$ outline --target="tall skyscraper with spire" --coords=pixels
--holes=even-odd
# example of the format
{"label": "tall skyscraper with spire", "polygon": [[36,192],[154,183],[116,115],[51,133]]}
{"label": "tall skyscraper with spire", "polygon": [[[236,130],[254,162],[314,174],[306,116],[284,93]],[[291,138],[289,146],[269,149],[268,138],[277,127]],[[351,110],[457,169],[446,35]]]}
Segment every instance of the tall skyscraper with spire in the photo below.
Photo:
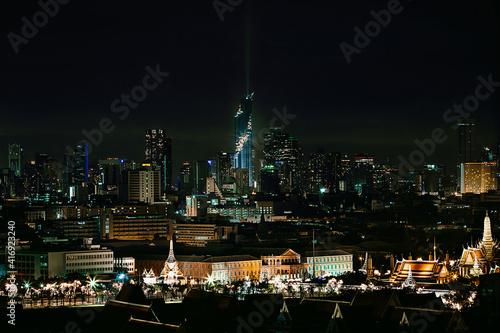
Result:
{"label": "tall skyscraper with spire", "polygon": [[247,169],[249,176],[249,187],[254,187],[254,165],[255,153],[253,145],[252,102],[253,104],[253,93],[241,99],[239,107],[235,117],[235,146],[234,169]]}

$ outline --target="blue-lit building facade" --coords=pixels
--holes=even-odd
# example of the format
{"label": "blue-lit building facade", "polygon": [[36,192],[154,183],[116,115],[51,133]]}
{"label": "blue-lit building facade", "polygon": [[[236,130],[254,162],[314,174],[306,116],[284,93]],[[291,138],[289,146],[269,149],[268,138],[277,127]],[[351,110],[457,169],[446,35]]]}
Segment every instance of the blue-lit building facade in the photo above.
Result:
{"label": "blue-lit building facade", "polygon": [[237,169],[247,169],[249,174],[249,187],[254,187],[254,163],[255,153],[253,147],[253,139],[252,110],[253,94],[241,99],[238,110],[235,116],[235,145],[234,168]]}

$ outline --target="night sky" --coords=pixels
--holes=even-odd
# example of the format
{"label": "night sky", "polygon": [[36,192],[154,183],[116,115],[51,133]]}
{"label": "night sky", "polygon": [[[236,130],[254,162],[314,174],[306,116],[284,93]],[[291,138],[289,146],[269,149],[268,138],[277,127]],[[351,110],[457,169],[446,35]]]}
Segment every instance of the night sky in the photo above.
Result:
{"label": "night sky", "polygon": [[[226,11],[222,22],[211,1],[91,1],[73,0],[59,8],[59,12],[15,53],[8,36],[9,32],[21,35],[23,15],[32,23],[34,14],[41,9],[36,1],[16,1],[5,2],[1,11],[0,167],[7,167],[7,143],[19,142],[25,147],[25,161],[33,159],[35,152],[46,152],[60,159],[67,145],[73,146],[84,137],[81,130],[97,128],[102,118],[109,118],[116,127],[91,154],[92,158],[119,157],[141,161],[144,157],[144,135],[146,128],[164,128],[173,139],[174,175],[183,161],[209,158],[219,150],[233,151],[233,117],[239,102],[246,92],[246,55],[249,56],[250,90],[255,91],[254,104],[255,132],[270,125],[273,107],[282,110],[285,105],[289,114],[297,115],[284,129],[297,138],[307,153],[321,149],[346,153],[365,152],[374,154],[378,163],[389,157],[394,163],[400,154],[407,156],[416,147],[412,140],[429,138],[433,128],[442,127],[450,138],[426,160],[430,163],[445,163],[452,167],[455,161],[456,133],[443,119],[443,112],[473,93],[478,83],[477,77],[492,74],[494,81],[500,81],[499,22],[500,11],[495,0],[443,1],[401,0],[402,9],[359,54],[352,54],[352,62],[348,64],[339,46],[342,41],[354,45],[354,26],[363,29],[373,18],[369,11],[386,9],[390,1],[334,1],[244,0],[231,11]],[[112,102],[142,82],[148,66],[155,67],[171,74],[122,120],[111,109]],[[494,147],[500,138],[499,91],[480,104],[473,115],[478,125],[478,144]]]}

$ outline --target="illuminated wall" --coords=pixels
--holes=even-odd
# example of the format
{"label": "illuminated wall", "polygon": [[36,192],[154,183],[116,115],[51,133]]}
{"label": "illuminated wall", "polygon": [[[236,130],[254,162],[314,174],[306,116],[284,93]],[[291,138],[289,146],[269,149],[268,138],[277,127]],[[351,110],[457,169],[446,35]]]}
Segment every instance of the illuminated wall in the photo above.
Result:
{"label": "illuminated wall", "polygon": [[493,162],[483,162],[479,163],[461,163],[461,193],[472,193],[476,194],[485,193],[491,190],[497,190],[497,163]]}

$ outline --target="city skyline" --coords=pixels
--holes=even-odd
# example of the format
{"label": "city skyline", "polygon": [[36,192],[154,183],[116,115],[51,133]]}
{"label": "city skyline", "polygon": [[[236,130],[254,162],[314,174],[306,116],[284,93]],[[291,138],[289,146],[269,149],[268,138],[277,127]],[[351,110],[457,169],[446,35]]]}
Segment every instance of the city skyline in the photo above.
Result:
{"label": "city skyline", "polygon": [[[143,133],[146,128],[164,128],[167,136],[172,137],[174,173],[178,171],[182,162],[213,157],[218,151],[233,151],[233,116],[248,87],[255,93],[253,112],[256,133],[269,126],[277,110],[297,117],[288,120],[285,131],[296,137],[307,153],[314,153],[319,147],[329,152],[366,153],[396,161],[400,154],[407,157],[416,147],[414,141],[428,138],[434,128],[442,128],[450,139],[436,147],[428,162],[452,167],[455,162],[456,131],[443,118],[447,110],[474,94],[480,76],[498,82],[497,8],[489,1],[479,3],[467,2],[461,5],[401,3],[403,8],[359,53],[353,53],[349,64],[339,44],[344,42],[354,46],[355,27],[363,27],[373,19],[372,11],[381,12],[387,4],[375,5],[371,3],[299,6],[297,2],[278,1],[264,4],[248,1],[224,13],[222,21],[211,3],[186,5],[177,4],[168,10],[152,3],[140,8],[112,3],[100,6],[98,11],[90,4],[60,6],[58,14],[16,53],[7,37],[1,45],[5,52],[2,111],[5,121],[0,126],[5,149],[8,143],[19,142],[25,149],[25,157],[41,152],[60,159],[66,145],[73,147],[84,138],[82,131],[97,128],[102,118],[109,118],[116,129],[103,135],[102,143],[91,152],[91,158],[113,156],[141,160],[144,150]],[[495,150],[499,137],[498,94],[494,91],[488,99],[482,100],[474,116],[477,126],[477,142]],[[128,94],[150,73],[158,69],[167,74],[136,108],[129,108],[128,113],[114,113],[111,104],[123,94]],[[19,34],[23,23],[22,16],[30,18],[41,8],[37,5],[14,5],[1,30]],[[7,153],[0,155],[0,165],[7,166]],[[122,47],[124,41],[137,44],[138,48]],[[473,10],[482,14],[480,18],[468,14]],[[87,17],[93,17],[93,24],[88,26]],[[174,32],[182,32],[182,36],[174,37]]]}
{"label": "city skyline", "polygon": [[[446,167],[446,174],[455,174],[459,180],[460,174],[460,163],[466,162],[461,160],[461,155],[459,145],[461,144],[460,139],[452,137],[448,140],[456,147],[452,147],[455,161],[447,163],[439,163],[433,155],[438,155],[433,152],[426,157],[423,163],[413,163],[411,158],[399,153],[398,159],[390,159],[386,156],[379,156],[368,151],[359,151],[348,153],[341,151],[326,151],[322,146],[318,146],[308,151],[303,151],[300,138],[296,138],[292,134],[291,138],[298,143],[298,147],[306,160],[313,159],[315,154],[322,153],[340,154],[349,159],[353,166],[357,155],[369,154],[373,159],[373,163],[377,165],[387,165],[393,167],[399,168],[400,175],[404,175],[408,171],[407,166],[411,166],[411,170],[420,171],[424,170],[427,165],[440,165]],[[148,156],[148,149],[149,136],[151,131],[159,131],[164,139],[168,140],[168,147],[169,155],[172,156],[172,150],[175,150],[175,144],[172,149],[172,142],[176,138],[171,138],[161,129],[145,129],[146,137],[142,156],[136,156],[136,158],[131,158],[127,156],[118,156],[115,154],[106,155],[90,154],[93,148],[89,149],[88,159],[87,163],[93,162],[97,163],[101,160],[108,159],[115,159],[135,162],[139,166],[143,163],[150,164],[162,170],[162,166],[151,163],[152,161]],[[27,164],[31,162],[36,162],[37,155],[43,155],[64,163],[65,160],[64,155],[71,150],[78,154],[83,152],[80,143],[74,147],[66,146],[67,151],[57,155],[47,154],[47,150],[43,151],[38,151],[29,156],[24,151],[33,149],[29,146],[24,146],[17,142],[9,142],[5,154],[7,163],[0,167],[9,168],[9,152],[11,146],[18,147],[20,156],[21,169]],[[175,179],[182,173],[182,166],[186,163],[193,163],[204,160],[208,162],[215,159],[218,154],[225,153],[236,155],[234,149],[229,151],[219,150],[207,155],[206,159],[195,156],[188,160],[177,160],[174,158],[164,160],[169,166],[165,172],[171,186],[175,183]],[[253,162],[253,166],[258,166],[262,163],[266,164],[265,149],[264,145],[267,136],[275,131],[275,128],[266,128],[261,140],[255,142],[258,149],[251,149],[252,155],[257,156]],[[500,139],[497,146],[489,146],[477,144],[471,149],[475,152],[469,155],[467,162],[480,162],[483,158],[483,148],[488,148],[492,158],[500,155]],[[259,167],[252,172],[256,175],[253,178],[254,182],[258,182],[258,177],[261,167]],[[87,145],[92,146],[87,137],[83,140]],[[284,134],[289,134],[286,130],[282,130]],[[454,166],[456,165],[458,169],[455,173]],[[230,158],[236,163],[234,156]],[[421,156],[426,156],[423,151]],[[239,166],[233,165],[234,169]],[[425,147],[422,145],[416,148]],[[456,134],[460,137],[460,132]],[[439,142],[435,146],[439,147]],[[166,188],[163,184],[161,188]],[[474,121],[471,117],[469,120]],[[140,139],[144,139],[144,135]]]}

